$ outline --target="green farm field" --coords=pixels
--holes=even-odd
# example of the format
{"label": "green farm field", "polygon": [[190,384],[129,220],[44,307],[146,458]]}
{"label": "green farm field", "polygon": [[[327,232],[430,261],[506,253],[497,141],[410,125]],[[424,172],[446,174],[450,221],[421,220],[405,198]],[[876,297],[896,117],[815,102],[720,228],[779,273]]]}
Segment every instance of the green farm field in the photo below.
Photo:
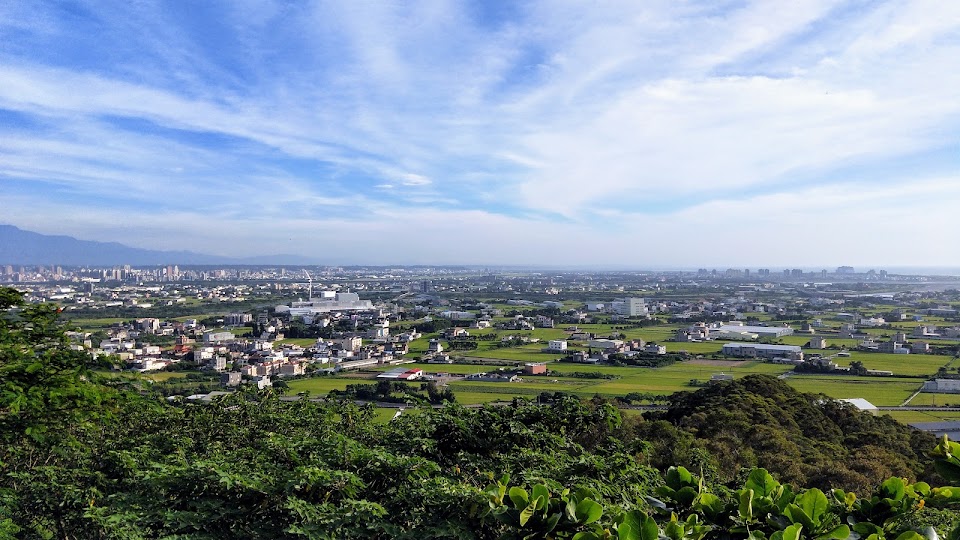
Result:
{"label": "green farm field", "polygon": [[[519,347],[490,349],[486,350],[464,351],[459,351],[463,356],[516,361],[517,362],[544,362],[559,359],[560,355],[540,352],[545,347],[547,343],[539,343]],[[456,350],[453,354],[457,354]]]}
{"label": "green farm field", "polygon": [[326,377],[316,377],[292,380],[288,382],[291,394],[305,391],[310,393],[311,396],[318,397],[324,396],[331,390],[344,390],[348,384],[360,384],[371,381],[355,378],[324,376]]}
{"label": "green farm field", "polygon": [[[691,380],[707,381],[716,373],[726,373],[738,378],[751,374],[781,375],[790,370],[789,366],[751,361],[741,362],[694,360],[659,368],[600,366],[555,362],[548,362],[547,366],[553,373],[547,376],[524,376],[522,382],[500,382],[454,381],[449,384],[461,404],[474,404],[495,401],[508,401],[515,397],[531,398],[543,392],[564,392],[589,398],[594,395],[609,397],[623,396],[632,392],[666,395],[676,392],[697,390],[689,384]],[[834,398],[864,398],[879,406],[898,406],[920,387],[922,380],[892,377],[862,377],[819,375],[791,375],[785,381],[801,392],[822,393]],[[342,390],[349,384],[359,384],[373,380],[353,377],[317,377],[290,381],[291,392],[309,391],[312,396],[322,396],[334,389]],[[428,374],[442,373],[465,374],[496,370],[494,366],[459,364],[433,364],[413,363],[402,367],[423,369]],[[589,379],[564,376],[574,372],[597,372],[618,377],[614,379]],[[960,403],[960,395],[937,395],[935,404]],[[911,405],[931,405],[934,398],[929,394],[920,394]],[[888,361],[900,360],[899,356]],[[380,371],[393,367],[382,367]]]}
{"label": "green farm field", "polygon": [[844,366],[853,361],[860,361],[868,369],[891,371],[896,375],[915,376],[933,376],[939,368],[947,365],[952,361],[952,357],[948,356],[923,354],[909,354],[905,355],[851,351],[851,356],[846,358],[835,358],[834,361],[839,365]]}
{"label": "green farm field", "polygon": [[932,393],[923,392],[916,395],[909,403],[910,406],[947,406],[960,407],[960,394]]}
{"label": "green farm field", "polygon": [[[622,396],[631,392],[650,393],[664,395],[680,391],[695,390],[688,384],[692,379],[709,380],[713,374],[723,372],[739,377],[754,373],[778,375],[788,370],[787,366],[754,362],[743,362],[736,366],[732,366],[725,362],[698,361],[681,363],[661,368],[599,366],[554,362],[548,363],[548,368],[555,373],[549,376],[525,376],[522,382],[480,382],[468,381],[452,383],[451,387],[458,396],[462,390],[474,393],[488,392],[507,395],[529,395],[544,392],[562,391],[588,397],[597,394],[609,397]],[[454,367],[459,374],[479,371],[483,366],[446,365],[423,368],[428,371],[455,370],[445,368]],[[619,377],[615,379],[585,379],[562,376],[573,372],[598,372]]]}
{"label": "green farm field", "polygon": [[468,374],[494,370],[499,366],[492,366],[465,364],[440,364],[418,363],[412,363],[408,364],[403,364],[399,366],[386,366],[371,368],[376,371],[387,371],[401,367],[408,369],[421,369],[428,374],[444,373],[459,374]]}
{"label": "green farm field", "polygon": [[167,381],[172,379],[185,378],[187,373],[183,372],[165,372],[161,371],[159,372],[155,372],[144,374],[143,377],[157,382]]}
{"label": "green farm field", "polygon": [[131,319],[119,318],[75,318],[70,320],[66,323],[68,328],[80,328],[88,330],[92,330],[106,328],[118,323],[122,323]]}
{"label": "green farm field", "polygon": [[882,413],[902,423],[925,422],[950,421],[956,421],[960,420],[960,411],[883,411]]}
{"label": "green farm field", "polygon": [[146,379],[158,382],[169,381],[167,380],[186,378],[187,372],[176,372],[156,371],[145,373],[141,373],[130,371],[100,371],[96,371],[101,375],[109,377],[135,379]]}
{"label": "green farm field", "polygon": [[487,403],[495,401],[511,401],[517,395],[508,393],[486,392],[480,392],[460,391],[454,390],[458,403],[469,405]]}
{"label": "green farm field", "polygon": [[658,343],[666,347],[667,352],[684,352],[692,354],[719,354],[723,346],[727,341],[691,342],[673,342],[663,341]]}
{"label": "green farm field", "polygon": [[864,377],[842,376],[812,375],[793,375],[787,379],[788,384],[801,392],[816,393],[821,393],[837,399],[854,398],[863,398],[878,406],[898,406],[913,394],[921,385],[923,381],[916,379],[906,379],[890,377]]}

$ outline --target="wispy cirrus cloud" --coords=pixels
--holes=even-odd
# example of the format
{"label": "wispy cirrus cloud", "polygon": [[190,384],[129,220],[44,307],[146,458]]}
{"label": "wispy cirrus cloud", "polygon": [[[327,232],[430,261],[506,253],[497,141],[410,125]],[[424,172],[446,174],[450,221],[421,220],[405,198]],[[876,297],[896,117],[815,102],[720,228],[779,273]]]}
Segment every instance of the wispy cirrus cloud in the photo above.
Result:
{"label": "wispy cirrus cloud", "polygon": [[[622,240],[668,219],[670,228],[690,229],[690,223],[727,223],[735,201],[751,201],[782,209],[822,193],[873,190],[890,202],[890,190],[925,179],[925,193],[942,189],[941,201],[959,202],[950,185],[960,164],[951,146],[960,125],[960,72],[951,68],[960,53],[960,5],[899,1],[870,4],[817,0],[790,2],[632,2],[592,5],[558,0],[507,5],[479,2],[335,3],[290,4],[266,1],[188,4],[153,3],[0,5],[0,197],[38,211],[7,214],[16,225],[35,223],[52,198],[61,212],[76,209],[70,228],[121,240],[125,230],[96,224],[91,211],[159,223],[185,198],[207,210],[179,215],[184,232],[210,220],[230,223],[237,242],[209,241],[241,252],[244,239],[272,239],[271,227],[289,231],[319,227],[375,243],[375,230],[420,237],[440,234],[425,223],[482,242],[484,231],[517,248],[497,252],[550,258],[570,238],[612,237],[610,219],[625,229]],[[876,216],[861,203],[842,215],[792,210],[826,228]],[[903,198],[897,215],[927,215],[934,208],[922,198]],[[563,235],[537,235],[542,254],[510,231],[561,230]],[[665,258],[679,262],[685,255],[664,243]],[[382,245],[380,254],[401,258],[396,246]],[[257,220],[258,226],[240,227],[237,219]],[[370,249],[352,249],[359,256],[371,258]],[[456,263],[468,254],[447,252]]]}

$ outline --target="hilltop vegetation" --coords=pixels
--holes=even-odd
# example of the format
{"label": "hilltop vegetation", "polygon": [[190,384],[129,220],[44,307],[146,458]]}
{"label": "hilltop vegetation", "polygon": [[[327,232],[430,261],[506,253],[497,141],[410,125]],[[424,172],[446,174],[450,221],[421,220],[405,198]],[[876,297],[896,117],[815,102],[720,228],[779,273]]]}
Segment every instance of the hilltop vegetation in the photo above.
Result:
{"label": "hilltop vegetation", "polygon": [[858,412],[851,406],[822,395],[800,393],[781,381],[772,377],[752,375],[736,381],[713,385],[693,393],[679,393],[672,395],[668,411],[648,415],[651,421],[638,425],[637,437],[657,442],[662,433],[678,432],[656,447],[654,464],[660,467],[686,463],[682,452],[673,451],[679,440],[692,437],[692,444],[704,450],[711,457],[709,470],[716,470],[719,480],[730,481],[743,469],[762,466],[774,472],[782,481],[825,489],[833,487],[863,491],[891,476],[930,480],[932,472],[925,456],[935,442],[932,436],[905,426],[886,416],[875,416]]}
{"label": "hilltop vegetation", "polygon": [[[941,444],[934,462],[942,479],[927,466],[934,441],[883,419],[866,416],[818,396],[799,394],[773,378],[752,377],[675,397],[668,410],[652,417],[625,419],[605,400],[585,401],[559,393],[542,406],[518,399],[508,406],[470,409],[455,404],[404,414],[389,423],[376,422],[374,409],[337,401],[282,400],[273,392],[240,391],[210,403],[169,403],[140,388],[136,380],[97,377],[89,356],[68,349],[53,305],[26,306],[17,292],[0,288],[0,538],[605,538],[680,539],[721,538],[846,538],[852,533],[890,539],[930,524],[944,534],[953,526],[960,490],[933,489],[918,480],[960,483],[960,446]],[[862,460],[877,461],[878,467],[864,467]],[[861,499],[846,492],[858,488]]]}

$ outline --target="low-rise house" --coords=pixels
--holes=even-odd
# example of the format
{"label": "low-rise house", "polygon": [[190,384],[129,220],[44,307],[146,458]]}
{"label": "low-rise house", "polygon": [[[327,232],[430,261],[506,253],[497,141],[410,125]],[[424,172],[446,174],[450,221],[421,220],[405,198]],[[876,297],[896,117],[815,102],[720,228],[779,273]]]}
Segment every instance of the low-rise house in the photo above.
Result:
{"label": "low-rise house", "polygon": [[220,381],[220,385],[226,387],[233,387],[237,386],[241,383],[242,379],[242,374],[239,372],[227,372],[221,374]]}
{"label": "low-rise house", "polygon": [[223,331],[225,332],[204,332],[203,337],[204,343],[220,343],[230,341],[236,337],[230,332]]}
{"label": "low-rise house", "polygon": [[546,364],[542,362],[535,363],[524,363],[523,373],[531,375],[537,375],[546,374],[547,370]]}
{"label": "low-rise house", "polygon": [[888,341],[886,342],[881,342],[877,344],[877,351],[882,353],[903,354],[909,354],[910,350],[904,346],[904,344],[894,341]]}
{"label": "low-rise house", "polygon": [[566,340],[549,340],[547,348],[543,349],[544,352],[564,352],[567,350],[568,344]]}
{"label": "low-rise house", "polygon": [[643,348],[643,352],[648,354],[652,354],[663,355],[667,353],[665,345],[659,345],[654,343],[650,343]]}
{"label": "low-rise house", "polygon": [[278,375],[282,377],[286,377],[304,375],[305,373],[305,365],[299,362],[288,362],[279,366]]}
{"label": "low-rise house", "polygon": [[614,350],[618,350],[622,348],[624,344],[623,340],[613,339],[593,339],[588,342],[588,346],[592,348],[597,348],[603,350],[613,349]]}

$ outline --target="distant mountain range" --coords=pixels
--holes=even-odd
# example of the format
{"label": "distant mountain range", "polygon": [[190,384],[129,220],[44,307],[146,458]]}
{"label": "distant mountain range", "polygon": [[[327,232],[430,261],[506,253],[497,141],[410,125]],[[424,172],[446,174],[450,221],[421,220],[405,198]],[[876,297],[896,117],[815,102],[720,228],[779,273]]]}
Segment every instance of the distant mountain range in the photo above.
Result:
{"label": "distant mountain range", "polygon": [[59,235],[47,235],[23,230],[11,225],[0,225],[0,264],[25,265],[104,266],[127,264],[135,266],[164,265],[173,264],[184,265],[254,265],[281,264],[285,265],[316,264],[315,260],[295,255],[280,255],[233,258],[201,254],[188,251],[160,251],[131,247],[119,243],[81,240],[72,237]]}

